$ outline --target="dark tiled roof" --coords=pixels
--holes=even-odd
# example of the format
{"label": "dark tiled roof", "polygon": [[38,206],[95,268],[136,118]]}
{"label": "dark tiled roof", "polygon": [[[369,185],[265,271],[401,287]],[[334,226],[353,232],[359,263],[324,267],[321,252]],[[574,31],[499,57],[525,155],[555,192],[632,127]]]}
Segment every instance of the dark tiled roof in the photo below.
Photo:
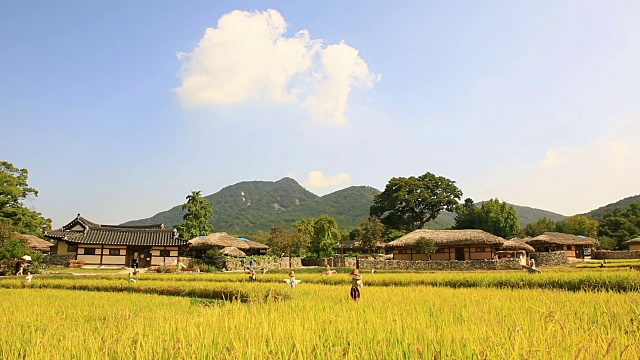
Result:
{"label": "dark tiled roof", "polygon": [[70,242],[86,244],[115,245],[170,246],[180,246],[187,245],[187,241],[176,236],[176,233],[172,230],[167,229],[149,230],[140,230],[104,229],[96,230],[90,229],[83,233],[78,233],[70,231],[56,230],[46,233],[47,237],[63,240]]}
{"label": "dark tiled roof", "polygon": [[61,230],[68,230],[72,229],[75,225],[80,224],[85,228],[94,229],[108,228],[119,229],[164,229],[164,224],[139,225],[130,226],[124,225],[107,225],[95,223],[90,221],[83,217],[79,213],[76,218],[69,223],[63,226]]}
{"label": "dark tiled roof", "polygon": [[[56,240],[63,240],[69,242],[85,244],[114,245],[170,246],[183,246],[188,244],[186,240],[179,238],[177,232],[172,229],[165,229],[162,224],[157,225],[137,226],[102,225],[91,222],[79,216],[68,224],[59,229],[53,230],[45,233],[45,237]],[[77,224],[81,224],[85,231],[69,231]]]}

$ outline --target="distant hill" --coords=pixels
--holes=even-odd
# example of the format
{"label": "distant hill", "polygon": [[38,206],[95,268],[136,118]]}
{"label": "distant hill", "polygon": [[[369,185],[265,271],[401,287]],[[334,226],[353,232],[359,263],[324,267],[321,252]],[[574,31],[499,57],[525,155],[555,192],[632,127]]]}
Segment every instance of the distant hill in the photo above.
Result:
{"label": "distant hill", "polygon": [[[561,221],[566,218],[566,216],[552,212],[544,210],[529,207],[509,204],[514,207],[518,215],[520,226],[524,227],[528,224],[544,217],[545,217],[556,222]],[[426,225],[427,228],[436,230],[439,229],[446,229],[452,227],[455,223],[455,213],[443,212],[437,218]],[[481,206],[483,202],[478,202],[475,206]]]}
{"label": "distant hill", "polygon": [[628,207],[632,203],[640,203],[640,195],[636,195],[634,196],[628,197],[613,203],[600,207],[585,214],[584,215],[588,216],[595,220],[602,221],[603,217],[608,213],[612,211],[617,208],[624,208]]}
{"label": "distant hill", "polygon": [[[214,214],[211,220],[214,225],[214,231],[223,231],[233,234],[250,234],[260,230],[268,231],[273,225],[287,226],[303,217],[317,217],[325,214],[334,217],[341,229],[352,229],[369,216],[369,209],[373,202],[373,197],[381,192],[377,189],[366,186],[352,186],[320,197],[308,191],[292,178],[284,178],[275,182],[265,181],[247,181],[228,186],[215,193],[204,197],[213,204]],[[149,218],[126,222],[122,225],[144,225],[162,223],[171,228],[181,223],[183,214],[180,204],[170,209],[159,213]],[[519,216],[521,227],[543,217],[556,221],[564,219],[562,215],[543,210],[514,205]],[[455,214],[446,212],[427,224],[428,229],[445,229],[454,225]]]}
{"label": "distant hill", "polygon": [[[268,231],[273,225],[288,225],[298,220],[302,217],[316,217],[327,214],[335,218],[341,228],[352,228],[368,216],[373,197],[380,192],[372,187],[360,186],[352,186],[321,197],[308,191],[293,179],[289,178],[284,178],[275,182],[263,181],[252,181],[242,182],[223,188],[217,193],[204,197],[213,204],[214,216],[210,219],[214,225],[214,231],[223,231],[234,234],[244,234],[253,233],[258,230]],[[149,218],[126,222],[124,225],[143,225],[159,223],[164,223],[168,227],[173,227],[181,223],[183,214],[180,204],[166,211],[161,212]]]}

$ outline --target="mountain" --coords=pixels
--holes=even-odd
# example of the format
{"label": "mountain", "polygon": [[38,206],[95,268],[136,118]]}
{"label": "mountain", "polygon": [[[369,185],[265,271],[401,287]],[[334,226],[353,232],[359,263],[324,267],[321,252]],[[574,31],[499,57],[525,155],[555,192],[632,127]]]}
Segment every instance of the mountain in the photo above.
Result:
{"label": "mountain", "polygon": [[[341,228],[352,228],[368,216],[373,197],[380,192],[372,187],[362,186],[352,186],[320,197],[308,191],[293,179],[286,177],[275,182],[261,181],[252,181],[242,182],[223,188],[218,192],[204,197],[213,204],[214,216],[210,219],[214,225],[214,231],[223,231],[234,234],[249,234],[259,230],[267,231],[274,225],[288,225],[298,220],[302,217],[317,217],[321,215],[329,215],[335,218]],[[143,225],[163,223],[169,228],[182,223],[182,213],[181,204],[166,211],[161,212],[149,218],[126,222],[122,225]]]}
{"label": "mountain", "polygon": [[[566,216],[549,211],[523,206],[508,204],[514,207],[518,215],[520,226],[523,227],[530,223],[538,220],[544,217],[556,222],[561,221],[566,218]],[[447,229],[455,224],[455,213],[447,212],[443,212],[434,220],[426,224],[426,228],[435,230],[442,229]],[[482,201],[475,204],[478,207],[482,205]]]}
{"label": "mountain", "polygon": [[583,215],[588,216],[595,220],[602,221],[604,215],[612,211],[617,208],[624,208],[628,207],[631,203],[635,203],[640,202],[640,195],[636,195],[634,196],[628,197],[613,203],[600,207],[589,212]]}
{"label": "mountain", "polygon": [[[233,234],[251,234],[259,230],[267,231],[274,225],[287,226],[303,217],[317,217],[323,215],[330,215],[336,219],[340,229],[352,229],[369,216],[369,209],[373,202],[373,197],[381,192],[377,189],[366,186],[352,186],[320,197],[308,191],[293,179],[285,178],[274,182],[264,181],[247,181],[228,186],[215,193],[204,197],[213,204],[214,214],[211,220],[214,225],[214,232],[223,231]],[[161,223],[170,228],[182,223],[182,215],[181,204],[166,211],[161,212],[149,218],[126,222],[122,225],[145,225]],[[521,206],[513,205],[516,209],[522,226],[546,216],[553,221],[560,221],[566,217],[548,211]],[[426,225],[430,229],[445,229],[455,225],[455,213],[445,212]]]}

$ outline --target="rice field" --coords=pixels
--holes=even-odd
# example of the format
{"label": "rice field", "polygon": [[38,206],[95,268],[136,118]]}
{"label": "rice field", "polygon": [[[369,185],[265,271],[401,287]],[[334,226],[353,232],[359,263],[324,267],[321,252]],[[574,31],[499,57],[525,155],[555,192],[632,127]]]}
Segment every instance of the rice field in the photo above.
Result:
{"label": "rice field", "polygon": [[[365,274],[361,301],[356,303],[349,296],[349,278],[340,274],[329,277],[313,274],[301,274],[302,283],[294,289],[288,289],[281,274],[266,274],[256,283],[248,283],[244,274],[143,275],[132,285],[121,276],[75,277],[36,276],[30,285],[11,278],[0,280],[0,327],[0,358],[7,359],[634,359],[640,358],[640,294],[631,284],[639,284],[637,272],[584,270],[579,272],[545,274],[532,276],[511,272],[473,273]],[[587,281],[599,286],[572,288]],[[566,291],[557,285],[566,279]],[[520,282],[532,282],[535,286],[520,286]]]}

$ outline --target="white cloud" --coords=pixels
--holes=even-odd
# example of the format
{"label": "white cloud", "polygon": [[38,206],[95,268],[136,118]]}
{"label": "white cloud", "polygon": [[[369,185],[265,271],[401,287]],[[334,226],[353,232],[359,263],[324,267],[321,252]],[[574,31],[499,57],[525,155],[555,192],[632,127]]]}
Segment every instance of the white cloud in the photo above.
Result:
{"label": "white cloud", "polygon": [[307,187],[314,189],[329,188],[336,187],[347,184],[350,180],[350,175],[347,173],[340,173],[334,176],[326,176],[320,171],[313,171],[308,174],[308,179],[302,183]]}
{"label": "white cloud", "polygon": [[510,173],[494,174],[483,183],[482,198],[499,196],[509,202],[558,212],[568,215],[585,212],[629,196],[640,194],[640,186],[637,181],[640,176],[640,147],[636,139],[640,133],[637,126],[631,125],[601,140],[589,143],[549,150],[541,162],[518,173]]}
{"label": "white cloud", "polygon": [[379,77],[369,72],[368,65],[358,56],[358,50],[343,43],[324,47],[321,39],[311,39],[308,30],[300,30],[292,37],[286,37],[287,24],[281,14],[274,9],[261,12],[234,11],[221,17],[216,28],[208,28],[193,52],[177,54],[183,63],[178,74],[182,84],[175,90],[184,108],[194,108],[208,105],[237,104],[258,100],[282,103],[301,103],[300,97],[306,97],[303,104],[317,123],[334,124],[343,124],[347,122],[346,116],[349,93],[354,85],[370,88]]}

